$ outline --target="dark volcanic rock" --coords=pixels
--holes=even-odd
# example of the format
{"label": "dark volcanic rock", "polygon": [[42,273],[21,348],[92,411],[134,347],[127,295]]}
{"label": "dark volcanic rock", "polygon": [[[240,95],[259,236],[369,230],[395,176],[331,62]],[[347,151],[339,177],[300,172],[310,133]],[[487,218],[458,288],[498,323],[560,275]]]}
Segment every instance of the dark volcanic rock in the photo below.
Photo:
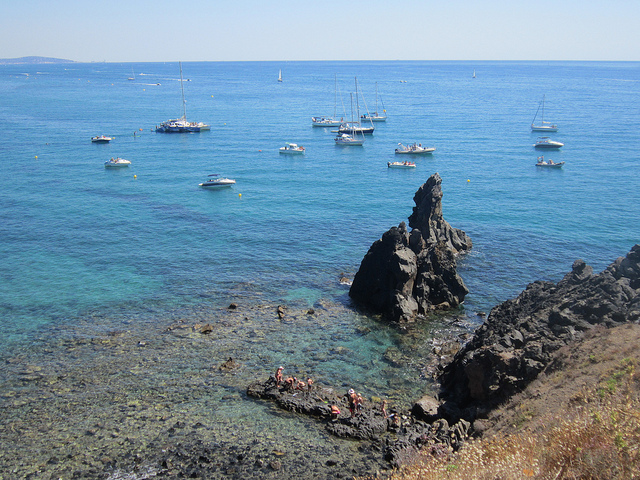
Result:
{"label": "dark volcanic rock", "polygon": [[[443,419],[427,414],[436,408],[436,402],[430,403],[426,399],[422,399],[422,419],[411,415],[404,415],[394,411],[388,417],[380,405],[365,401],[361,407],[355,409],[353,416],[350,411],[348,394],[338,394],[332,387],[316,386],[312,391],[294,389],[277,383],[275,377],[270,377],[266,382],[255,382],[248,386],[247,393],[250,397],[273,401],[281,409],[314,417],[325,424],[326,430],[334,436],[362,441],[377,446],[374,450],[381,451],[385,458],[395,467],[400,466],[412,456],[411,452],[416,452],[426,446],[441,445],[448,448],[458,449],[468,436],[470,424],[463,420],[451,426]],[[332,415],[332,406],[339,408],[339,413]],[[424,422],[425,418],[434,423]]]}
{"label": "dark volcanic rock", "polygon": [[471,342],[462,349],[445,369],[440,378],[446,403],[440,411],[452,418],[473,418],[502,402],[525,387],[546,367],[555,351],[577,338],[586,330],[598,325],[610,327],[627,322],[637,322],[640,318],[640,245],[635,245],[625,258],[621,257],[598,275],[593,275],[592,269],[581,260],[574,261],[573,270],[557,283],[537,281],[529,285],[517,298],[509,300],[494,308],[485,322],[476,332]]}
{"label": "dark volcanic rock", "polygon": [[415,193],[414,200],[416,204],[408,221],[413,230],[409,233],[404,222],[384,233],[381,239],[374,242],[365,256],[351,286],[349,294],[356,302],[373,311],[384,315],[391,320],[400,322],[413,321],[419,313],[423,315],[432,310],[455,308],[462,302],[468,290],[457,273],[455,256],[470,249],[472,245],[470,238],[462,231],[451,227],[442,216],[442,193],[440,176],[436,173]]}

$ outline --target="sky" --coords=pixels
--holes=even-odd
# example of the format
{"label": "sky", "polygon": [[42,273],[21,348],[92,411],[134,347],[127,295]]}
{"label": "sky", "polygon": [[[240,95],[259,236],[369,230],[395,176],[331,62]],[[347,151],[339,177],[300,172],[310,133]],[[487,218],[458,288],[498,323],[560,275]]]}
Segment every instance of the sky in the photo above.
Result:
{"label": "sky", "polygon": [[640,61],[640,0],[632,0],[325,0],[153,0],[1,0],[0,5],[0,58],[39,56],[62,58],[82,62],[243,61],[357,60],[581,60]]}

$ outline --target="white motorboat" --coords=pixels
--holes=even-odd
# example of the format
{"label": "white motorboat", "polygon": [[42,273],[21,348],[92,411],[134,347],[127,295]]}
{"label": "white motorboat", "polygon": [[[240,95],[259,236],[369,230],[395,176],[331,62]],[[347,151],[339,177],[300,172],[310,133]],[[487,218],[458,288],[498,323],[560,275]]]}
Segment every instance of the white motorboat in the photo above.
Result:
{"label": "white motorboat", "polygon": [[95,136],[91,138],[92,143],[107,143],[111,141],[113,137],[109,137],[104,135],[98,135],[100,136]]}
{"label": "white motorboat", "polygon": [[406,161],[402,162],[397,161],[395,162],[388,162],[388,168],[401,168],[405,169],[412,168],[416,168],[416,164],[413,162]]}
{"label": "white motorboat", "polygon": [[318,117],[312,117],[312,126],[317,127],[335,127],[339,126],[343,123],[343,119],[336,119],[333,117],[324,117],[320,116]]}
{"label": "white motorboat", "polygon": [[[544,111],[545,97],[543,94],[543,98],[540,105],[539,105],[533,120],[531,124],[531,131],[548,132],[557,132],[558,129],[556,124],[549,122],[544,121]],[[535,123],[538,113],[541,109],[541,120],[539,124]]]}
{"label": "white motorboat", "polygon": [[548,137],[539,137],[533,147],[540,148],[553,149],[557,149],[564,146],[564,144],[560,142],[552,140]]}
{"label": "white motorboat", "polygon": [[554,162],[554,161],[550,159],[546,161],[545,162],[544,156],[540,156],[537,160],[536,166],[540,167],[553,168],[560,168],[564,165],[565,161],[559,162]]}
{"label": "white motorboat", "polygon": [[236,183],[236,181],[232,179],[221,177],[217,174],[212,174],[208,176],[207,180],[199,184],[200,187],[211,188],[215,188],[230,187]]}
{"label": "white motorboat", "polygon": [[115,158],[112,157],[111,159],[105,162],[105,168],[118,168],[127,167],[132,164],[131,163],[130,161],[122,158],[117,157]]}
{"label": "white motorboat", "polygon": [[416,155],[425,154],[429,154],[433,153],[436,149],[435,147],[424,147],[420,144],[415,143],[405,146],[400,142],[395,150],[395,154],[412,154]]}
{"label": "white motorboat", "polygon": [[286,143],[286,145],[285,146],[280,148],[279,151],[282,154],[300,155],[305,153],[305,148],[294,143]]}
{"label": "white motorboat", "polygon": [[210,125],[200,122],[188,122],[186,116],[186,103],[184,95],[183,78],[181,62],[179,62],[180,70],[180,80],[182,96],[183,110],[183,116],[179,119],[172,119],[162,123],[156,127],[155,131],[161,133],[192,133],[210,130]]}
{"label": "white motorboat", "polygon": [[359,137],[350,135],[350,134],[343,133],[334,138],[336,145],[363,146],[364,141],[364,137]]}

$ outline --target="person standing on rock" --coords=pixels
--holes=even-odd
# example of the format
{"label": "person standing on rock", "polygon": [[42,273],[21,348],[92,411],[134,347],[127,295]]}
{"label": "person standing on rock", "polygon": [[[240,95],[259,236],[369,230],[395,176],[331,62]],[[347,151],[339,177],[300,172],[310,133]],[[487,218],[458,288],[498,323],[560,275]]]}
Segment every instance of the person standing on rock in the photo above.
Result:
{"label": "person standing on rock", "polygon": [[283,366],[279,366],[275,374],[276,383],[278,387],[279,387],[282,382],[283,378],[282,371],[283,373]]}
{"label": "person standing on rock", "polygon": [[357,398],[358,398],[356,393],[354,389],[350,389],[348,392],[349,398],[349,408],[351,415],[351,417],[354,417],[356,412]]}

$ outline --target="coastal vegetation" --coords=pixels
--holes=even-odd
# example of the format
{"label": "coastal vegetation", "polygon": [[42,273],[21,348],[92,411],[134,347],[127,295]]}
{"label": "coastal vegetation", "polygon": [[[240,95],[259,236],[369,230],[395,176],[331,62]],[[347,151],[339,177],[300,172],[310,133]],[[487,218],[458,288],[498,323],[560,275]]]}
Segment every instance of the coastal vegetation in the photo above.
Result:
{"label": "coastal vegetation", "polygon": [[[494,479],[509,480],[533,478],[542,479],[631,479],[640,477],[640,325],[629,324],[610,329],[598,328],[587,334],[585,339],[558,351],[549,369],[523,392],[493,413],[486,422],[491,424],[481,436],[468,442],[456,453],[435,448],[424,449],[392,476],[392,480],[431,480]],[[476,427],[483,423],[476,420]]]}

